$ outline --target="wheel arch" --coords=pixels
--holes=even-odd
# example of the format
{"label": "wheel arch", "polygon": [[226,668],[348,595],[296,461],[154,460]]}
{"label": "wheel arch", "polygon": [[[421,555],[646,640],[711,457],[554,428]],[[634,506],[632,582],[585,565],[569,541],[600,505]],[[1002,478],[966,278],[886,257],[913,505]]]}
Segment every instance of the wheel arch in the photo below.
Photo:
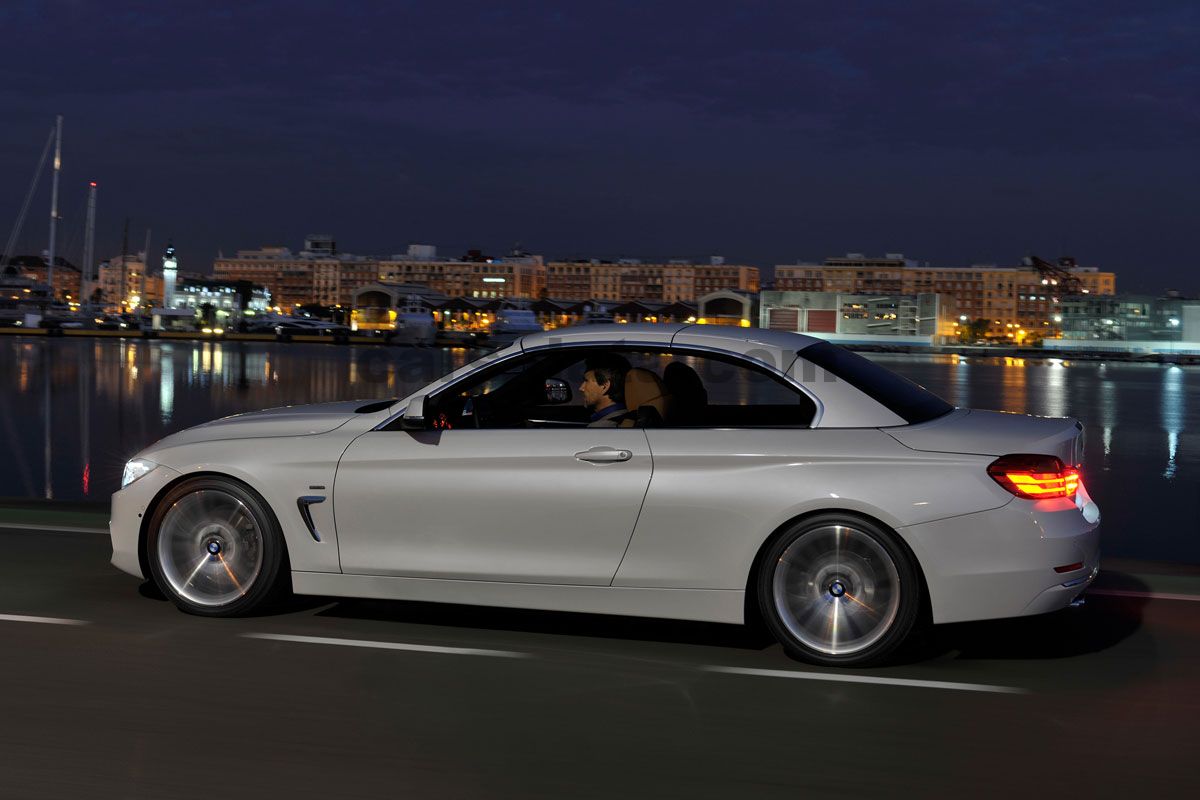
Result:
{"label": "wheel arch", "polygon": [[[143,576],[150,580],[151,573],[147,546],[148,542],[149,524],[159,506],[174,488],[186,481],[201,478],[217,478],[235,482],[258,497],[264,507],[275,519],[276,525],[283,529],[277,514],[261,491],[245,480],[231,474],[214,470],[203,470],[182,474],[164,485],[147,504],[139,525],[137,549],[139,565]],[[287,536],[280,536],[283,546],[283,557],[285,566],[290,564]]]}
{"label": "wheel arch", "polygon": [[910,557],[915,568],[920,585],[920,599],[919,612],[922,622],[931,619],[930,594],[923,566],[913,549],[896,528],[879,517],[860,510],[843,507],[825,507],[807,510],[786,520],[778,526],[763,540],[754,556],[746,579],[744,616],[746,624],[756,627],[763,626],[758,600],[757,586],[766,553],[775,541],[794,526],[808,519],[825,514],[837,514],[861,519],[879,527],[891,535],[894,540]]}

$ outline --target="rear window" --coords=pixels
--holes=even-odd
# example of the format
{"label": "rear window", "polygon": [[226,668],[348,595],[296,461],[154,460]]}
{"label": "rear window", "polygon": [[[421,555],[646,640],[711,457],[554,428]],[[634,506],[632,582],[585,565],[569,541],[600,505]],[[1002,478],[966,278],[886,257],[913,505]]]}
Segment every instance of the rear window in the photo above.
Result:
{"label": "rear window", "polygon": [[911,424],[923,422],[939,417],[953,410],[953,406],[931,392],[899,375],[857,354],[828,342],[820,342],[800,351],[799,356],[858,389]]}

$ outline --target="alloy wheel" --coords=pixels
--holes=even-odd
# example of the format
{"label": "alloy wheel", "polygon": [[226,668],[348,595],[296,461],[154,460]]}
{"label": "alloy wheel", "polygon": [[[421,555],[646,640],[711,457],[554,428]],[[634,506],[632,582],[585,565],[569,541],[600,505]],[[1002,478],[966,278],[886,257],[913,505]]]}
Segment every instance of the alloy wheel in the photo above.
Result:
{"label": "alloy wheel", "polygon": [[780,555],[771,586],[773,604],[779,620],[799,643],[819,653],[830,656],[848,656],[865,650],[881,640],[892,627],[900,610],[902,588],[897,564],[876,538],[850,525],[832,524],[813,528],[800,534]]}
{"label": "alloy wheel", "polygon": [[163,515],[157,538],[157,558],[163,577],[178,596],[199,606],[208,607],[224,606],[244,596],[250,591],[263,568],[264,552],[264,533],[254,514],[240,498],[219,489],[206,488],[193,491],[178,498]]}

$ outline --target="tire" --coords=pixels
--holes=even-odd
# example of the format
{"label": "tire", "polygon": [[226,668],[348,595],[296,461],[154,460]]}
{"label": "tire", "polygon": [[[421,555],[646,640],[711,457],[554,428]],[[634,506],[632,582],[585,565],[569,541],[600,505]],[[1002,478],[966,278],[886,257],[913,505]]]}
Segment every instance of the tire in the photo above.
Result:
{"label": "tire", "polygon": [[158,588],[184,612],[202,616],[223,617],[247,615],[266,606],[285,592],[290,571],[283,535],[274,514],[258,493],[236,480],[214,476],[191,478],[173,487],[155,508],[147,528],[146,555],[152,577]]}
{"label": "tire", "polygon": [[805,519],[779,535],[766,551],[758,577],[757,594],[763,621],[789,657],[824,666],[858,667],[876,664],[886,659],[907,639],[917,620],[921,601],[921,584],[913,558],[889,530],[858,516],[830,513]]}

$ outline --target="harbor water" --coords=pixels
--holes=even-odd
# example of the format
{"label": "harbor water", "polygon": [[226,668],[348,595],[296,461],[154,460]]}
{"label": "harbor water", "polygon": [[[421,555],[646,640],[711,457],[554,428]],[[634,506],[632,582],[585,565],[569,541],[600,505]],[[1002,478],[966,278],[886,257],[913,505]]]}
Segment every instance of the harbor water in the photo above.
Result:
{"label": "harbor water", "polygon": [[[467,349],[224,342],[5,337],[0,343],[0,443],[6,456],[0,463],[0,497],[103,501],[118,487],[123,462],[146,445],[174,431],[229,414],[275,406],[348,399],[381,399],[401,396],[480,355]],[[1103,510],[1103,545],[1106,555],[1200,564],[1200,418],[1200,367],[1114,362],[1078,362],[1053,359],[880,354],[869,356],[958,405],[1047,416],[1072,416],[1084,421],[1087,446],[1083,472],[1087,486]]]}

